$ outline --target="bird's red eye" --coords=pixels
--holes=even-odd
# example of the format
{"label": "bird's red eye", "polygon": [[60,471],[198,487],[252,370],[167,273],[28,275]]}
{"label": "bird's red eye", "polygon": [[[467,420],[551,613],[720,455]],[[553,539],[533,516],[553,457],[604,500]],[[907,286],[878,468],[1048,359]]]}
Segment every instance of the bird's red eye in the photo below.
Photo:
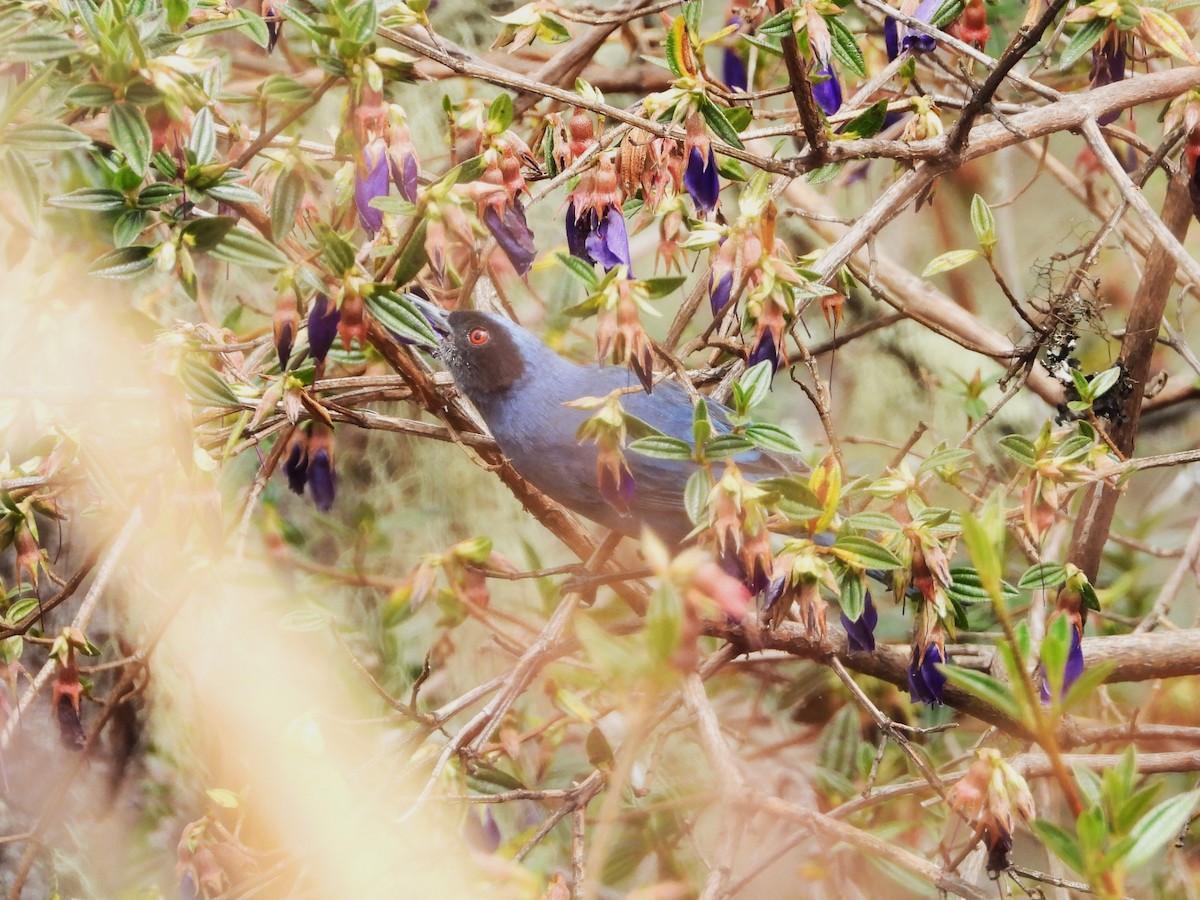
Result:
{"label": "bird's red eye", "polygon": [[471,330],[468,336],[470,343],[476,346],[485,344],[489,339],[488,331],[483,328],[478,327]]}

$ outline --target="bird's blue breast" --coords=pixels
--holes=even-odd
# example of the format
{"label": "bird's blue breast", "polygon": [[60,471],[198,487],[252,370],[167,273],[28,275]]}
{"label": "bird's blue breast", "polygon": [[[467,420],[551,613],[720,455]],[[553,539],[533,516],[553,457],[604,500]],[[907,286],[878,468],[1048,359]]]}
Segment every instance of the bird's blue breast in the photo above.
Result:
{"label": "bird's blue breast", "polygon": [[[626,454],[637,488],[630,515],[622,516],[599,495],[596,466],[598,448],[591,442],[580,444],[576,437],[579,426],[594,413],[563,405],[583,397],[602,397],[615,390],[638,384],[628,369],[609,366],[578,366],[552,355],[540,366],[533,366],[509,391],[476,402],[503,452],[508,456],[519,474],[545,493],[575,511],[610,528],[636,535],[644,522],[669,541],[678,542],[692,529],[683,504],[684,487],[697,466],[693,462],[655,459],[631,451]],[[693,406],[686,390],[670,381],[657,385],[653,394],[631,393],[620,399],[625,410],[665,434],[692,443]],[[724,408],[710,401],[710,414],[717,432],[729,430]],[[736,459],[740,464],[753,465],[764,455],[752,450]]]}

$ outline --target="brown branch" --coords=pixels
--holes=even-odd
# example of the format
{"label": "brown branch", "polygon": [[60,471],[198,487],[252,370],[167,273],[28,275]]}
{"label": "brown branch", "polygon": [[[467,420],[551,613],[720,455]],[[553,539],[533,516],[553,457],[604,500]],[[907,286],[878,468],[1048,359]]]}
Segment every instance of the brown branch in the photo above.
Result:
{"label": "brown branch", "polygon": [[[1133,386],[1121,406],[1122,419],[1111,428],[1110,435],[1118,451],[1127,458],[1132,456],[1144,398],[1144,392],[1160,326],[1176,271],[1175,259],[1163,241],[1155,239],[1128,319],[1118,363],[1123,367]],[[1068,559],[1076,565],[1093,581],[1096,577],[1119,497],[1118,489],[1104,482],[1086,488],[1077,516]],[[1192,216],[1187,173],[1181,168],[1169,183],[1162,213],[1162,223],[1181,241]]]}
{"label": "brown branch", "polygon": [[[793,33],[781,41],[783,55],[793,97],[813,162],[818,164],[826,158],[829,143],[820,112],[817,108],[807,70],[807,62],[800,58],[796,35]],[[777,14],[791,6],[786,0],[774,0],[773,7]]]}

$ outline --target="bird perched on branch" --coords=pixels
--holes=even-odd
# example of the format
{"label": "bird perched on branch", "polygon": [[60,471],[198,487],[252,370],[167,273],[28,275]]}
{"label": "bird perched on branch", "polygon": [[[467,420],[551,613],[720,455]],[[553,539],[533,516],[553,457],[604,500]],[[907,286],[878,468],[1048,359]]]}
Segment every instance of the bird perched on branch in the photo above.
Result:
{"label": "bird perched on branch", "polygon": [[[443,321],[447,334],[435,353],[446,365],[460,391],[473,403],[517,472],[545,494],[588,519],[625,534],[638,535],[645,524],[670,544],[682,543],[694,526],[685,511],[684,487],[699,465],[692,461],[654,458],[630,451],[624,459],[633,485],[626,505],[603,492],[597,474],[600,449],[595,442],[580,442],[577,432],[593,412],[565,404],[587,397],[601,398],[621,389],[632,389],[620,399],[624,411],[666,435],[692,443],[694,403],[685,388],[672,381],[656,384],[652,394],[643,392],[629,368],[604,365],[578,365],[559,356],[532,333],[502,316],[476,311],[456,311]],[[762,450],[749,450],[734,458],[744,475],[751,479],[782,475],[802,467],[800,463],[789,466]],[[729,432],[729,409],[714,401],[705,399],[714,432]]]}

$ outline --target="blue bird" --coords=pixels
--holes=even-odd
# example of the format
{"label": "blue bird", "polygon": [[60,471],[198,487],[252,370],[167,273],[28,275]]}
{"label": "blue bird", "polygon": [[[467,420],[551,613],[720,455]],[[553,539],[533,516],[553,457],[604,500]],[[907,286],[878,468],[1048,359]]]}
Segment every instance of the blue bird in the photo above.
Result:
{"label": "blue bird", "polygon": [[[637,536],[646,524],[668,543],[681,544],[693,527],[684,509],[684,485],[697,467],[695,462],[657,459],[631,452],[626,457],[637,488],[628,514],[623,515],[602,497],[597,480],[598,447],[592,443],[580,444],[575,432],[591,412],[563,405],[583,397],[598,397],[639,384],[627,368],[604,365],[578,365],[559,356],[531,332],[503,317],[479,311],[455,311],[448,316],[446,337],[434,354],[446,364],[459,390],[473,403],[517,472],[545,494],[586,518],[624,534]],[[676,382],[665,381],[655,386],[653,394],[634,392],[621,398],[623,409],[667,435],[692,443],[693,404],[688,392]],[[799,460],[791,467],[763,451],[751,450],[734,458],[748,479],[784,475],[803,468]],[[715,432],[729,432],[729,409],[714,401],[705,399]]]}

